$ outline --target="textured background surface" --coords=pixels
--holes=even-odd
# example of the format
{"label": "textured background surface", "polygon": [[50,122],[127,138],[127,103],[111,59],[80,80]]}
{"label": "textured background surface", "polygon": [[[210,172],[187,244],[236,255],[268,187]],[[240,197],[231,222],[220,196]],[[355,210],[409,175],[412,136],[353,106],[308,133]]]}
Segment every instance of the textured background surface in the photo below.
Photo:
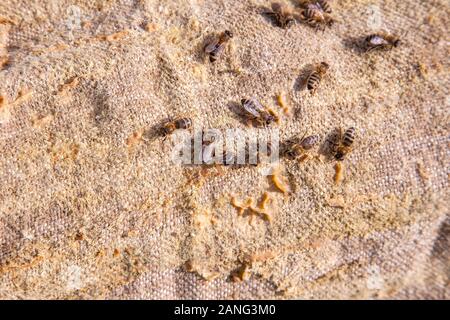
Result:
{"label": "textured background surface", "polygon": [[[449,298],[450,221],[448,216],[449,148],[449,52],[448,41],[449,9],[447,1],[333,1],[333,7],[339,23],[325,32],[317,32],[300,23],[287,31],[275,27],[258,12],[268,1],[153,1],[32,1],[1,0],[0,8],[0,94],[5,98],[0,104],[0,298],[445,298]],[[333,163],[313,159],[301,164],[281,162],[291,178],[293,193],[287,196],[276,192],[258,168],[216,170],[174,166],[170,160],[171,140],[154,139],[147,131],[169,116],[191,116],[198,127],[245,129],[228,107],[245,96],[255,96],[276,110],[274,96],[284,91],[293,115],[282,117],[279,127],[282,138],[307,132],[325,136],[336,127],[356,126],[360,133],[354,150],[345,163],[345,179],[337,186],[333,181]],[[381,28],[405,36],[405,44],[392,52],[361,55],[352,44],[354,39]],[[266,190],[272,199],[272,224],[257,218],[250,224],[230,203],[231,196],[259,198]],[[206,37],[228,28],[236,34],[224,57],[212,67],[200,52]],[[302,73],[312,62],[329,61],[332,69],[314,97],[298,87]],[[232,282],[230,276],[249,255],[254,261],[244,282]],[[189,261],[189,273],[184,266]]]}

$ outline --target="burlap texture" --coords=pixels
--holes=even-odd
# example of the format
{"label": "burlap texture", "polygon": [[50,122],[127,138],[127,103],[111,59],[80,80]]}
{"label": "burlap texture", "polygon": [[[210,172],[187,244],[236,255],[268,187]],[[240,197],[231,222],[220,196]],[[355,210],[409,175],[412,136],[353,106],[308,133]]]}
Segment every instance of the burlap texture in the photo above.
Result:
{"label": "burlap texture", "polygon": [[[287,31],[276,27],[259,12],[269,1],[142,0],[138,1],[74,1],[2,0],[0,4],[0,55],[5,63],[0,72],[0,92],[4,98],[0,106],[0,298],[214,299],[251,298],[449,298],[449,155],[448,40],[449,8],[446,0],[428,1],[336,1],[332,4],[339,23],[322,33],[299,23]],[[211,169],[175,166],[170,159],[172,141],[154,137],[151,130],[167,117],[190,116],[197,127],[248,129],[229,108],[231,104],[254,95],[282,115],[280,124],[268,130],[280,129],[282,139],[306,132],[320,134],[323,139],[336,127],[356,126],[359,133],[355,148],[344,163],[344,180],[339,184],[333,183],[334,163],[313,158],[301,164],[283,160],[281,164],[289,176],[293,191],[289,196],[276,191],[258,167]],[[381,27],[403,36],[404,44],[392,51],[362,55],[353,41]],[[259,199],[265,191],[270,193],[272,224],[257,217],[252,224],[231,205],[231,197]],[[227,28],[236,34],[222,59],[212,66],[201,53],[206,38]],[[313,97],[299,85],[308,66],[327,60],[332,68]],[[292,116],[285,115],[276,107],[275,96],[283,91]],[[233,282],[233,275],[250,256],[253,260],[241,282]],[[375,7],[380,8],[381,25],[374,14]]]}

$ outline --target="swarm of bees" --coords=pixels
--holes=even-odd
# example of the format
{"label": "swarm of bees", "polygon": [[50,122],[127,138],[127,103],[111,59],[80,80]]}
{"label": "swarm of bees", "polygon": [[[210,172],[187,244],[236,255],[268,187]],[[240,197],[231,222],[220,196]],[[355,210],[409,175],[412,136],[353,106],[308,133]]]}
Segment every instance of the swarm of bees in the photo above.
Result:
{"label": "swarm of bees", "polygon": [[[332,16],[333,10],[327,0],[299,0],[300,9],[296,11],[281,3],[272,3],[271,10],[264,12],[272,18],[278,27],[285,29],[291,28],[296,22],[297,18],[310,26],[319,29],[324,29],[334,24],[335,20]],[[356,136],[356,130],[353,126],[344,131],[340,128],[332,141],[328,140],[329,160],[335,161],[335,172],[334,180],[337,185],[343,178],[343,162],[352,150]],[[266,107],[256,98],[245,98],[240,101],[239,112],[247,122],[259,127],[266,127],[278,122],[279,118],[272,110]],[[310,157],[311,153],[321,141],[320,135],[312,134],[298,138],[290,139],[281,144],[281,156],[290,160],[295,160],[302,162]],[[218,151],[213,143],[203,145],[200,151],[202,158],[202,164],[207,166],[224,165],[234,165],[238,155],[225,149]],[[400,37],[383,31],[366,36],[362,42],[365,52],[388,50],[398,47],[401,43]],[[216,62],[223,54],[227,45],[233,37],[233,33],[226,29],[206,45],[203,50],[211,63]],[[305,81],[305,86],[311,95],[315,93],[330,68],[330,63],[323,61],[315,65],[307,74]],[[188,118],[179,118],[175,120],[170,120],[162,125],[160,131],[162,136],[167,137],[179,129],[188,129],[192,127],[192,120]],[[259,215],[270,221],[271,217],[264,211],[264,204],[259,208],[254,207],[252,198],[245,203],[239,204],[233,200],[232,204],[242,213],[247,210],[253,215]],[[271,176],[274,187],[282,193],[287,194],[291,193],[291,187],[287,178],[285,178],[277,168]],[[246,144],[245,157],[245,163],[250,163],[250,153],[255,149]],[[277,102],[285,113],[288,111],[281,94],[277,98]],[[273,153],[272,147],[269,142],[266,158]],[[256,164],[261,163],[262,156],[257,154]],[[267,194],[261,203],[265,203],[268,198]]]}
{"label": "swarm of bees", "polygon": [[222,54],[225,48],[225,46],[233,36],[232,32],[228,30],[226,30],[212,41],[205,46],[204,50],[207,55],[209,55],[209,60],[213,63],[219,59],[219,58]]}
{"label": "swarm of bees", "polygon": [[307,88],[311,94],[315,93],[322,79],[325,75],[330,67],[328,63],[324,62],[320,62],[322,63],[315,65],[313,69],[310,73],[306,81]]}

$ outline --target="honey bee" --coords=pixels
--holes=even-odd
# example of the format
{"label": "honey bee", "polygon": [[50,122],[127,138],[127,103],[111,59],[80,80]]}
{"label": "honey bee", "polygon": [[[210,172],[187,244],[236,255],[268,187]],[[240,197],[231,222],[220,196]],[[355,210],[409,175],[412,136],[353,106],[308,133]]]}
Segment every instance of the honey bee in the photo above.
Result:
{"label": "honey bee", "polygon": [[267,14],[273,17],[279,27],[286,29],[292,26],[295,22],[295,20],[291,10],[285,5],[280,3],[272,3],[271,7],[272,11],[267,12]]}
{"label": "honey bee", "polygon": [[340,130],[335,142],[333,144],[332,148],[334,159],[338,161],[343,161],[346,155],[351,151],[352,147],[355,137],[356,133],[356,129],[353,127],[351,127],[346,130],[344,134],[342,134],[342,130]]}
{"label": "honey bee", "polygon": [[315,8],[320,10],[323,12],[330,14],[332,13],[332,9],[330,5],[327,0],[319,0],[315,1],[311,0],[300,0],[300,3],[299,3],[302,8]]}
{"label": "honey bee", "polygon": [[322,79],[327,72],[329,68],[329,64],[325,62],[321,62],[320,64],[316,65],[309,75],[306,81],[307,89],[310,91],[311,95],[315,93]]}
{"label": "honey bee", "polygon": [[254,99],[242,99],[241,101],[242,107],[245,113],[243,114],[250,120],[255,121],[260,126],[267,126],[276,121],[276,117],[270,112],[264,108],[258,100]]}
{"label": "honey bee", "polygon": [[162,135],[166,137],[167,136],[173,133],[175,130],[180,129],[188,129],[193,126],[192,125],[192,120],[189,118],[179,118],[179,119],[167,121],[162,127],[161,130]]}
{"label": "honey bee", "polygon": [[319,4],[310,4],[301,12],[302,18],[306,23],[312,27],[324,29],[327,26],[332,26],[335,21],[329,13],[323,11]]}
{"label": "honey bee", "polygon": [[389,34],[385,32],[381,32],[379,33],[374,34],[367,36],[364,40],[364,44],[366,51],[367,52],[375,50],[386,50],[391,49],[395,47],[398,47],[400,43],[400,38],[394,35]]}
{"label": "honey bee", "polygon": [[320,139],[319,135],[309,135],[311,136],[304,137],[298,140],[296,139],[292,139],[287,141],[283,148],[283,155],[284,155],[291,159],[296,159],[302,156],[302,157],[306,156],[306,153],[313,148],[319,143]]}
{"label": "honey bee", "polygon": [[232,37],[233,39],[233,34],[230,30],[226,30],[218,37],[215,40],[208,44],[206,46],[204,49],[205,53],[209,55],[210,62],[215,62],[220,56],[223,52],[226,44]]}

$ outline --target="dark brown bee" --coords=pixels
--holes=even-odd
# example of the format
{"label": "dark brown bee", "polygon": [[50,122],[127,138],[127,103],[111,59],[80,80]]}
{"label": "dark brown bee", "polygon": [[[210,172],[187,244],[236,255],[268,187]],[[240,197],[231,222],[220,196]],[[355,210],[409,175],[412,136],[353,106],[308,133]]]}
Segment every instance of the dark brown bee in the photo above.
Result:
{"label": "dark brown bee", "polygon": [[345,156],[350,152],[354,141],[355,140],[356,130],[354,127],[351,127],[346,130],[344,134],[342,136],[342,131],[340,131],[338,136],[337,139],[337,143],[335,143],[333,147],[334,155],[335,160],[340,161],[344,160]]}
{"label": "dark brown bee", "polygon": [[335,21],[331,16],[331,15],[323,11],[322,11],[321,7],[317,4],[314,4],[310,5],[305,9],[301,12],[302,19],[309,25],[312,27],[324,29],[327,26],[331,26],[333,25]]}
{"label": "dark brown bee", "polygon": [[271,123],[276,121],[276,117],[271,113],[263,107],[259,101],[255,99],[242,99],[241,102],[244,112],[244,116],[250,120],[255,121],[260,126],[266,126],[271,124]]}
{"label": "dark brown bee", "polygon": [[286,29],[292,26],[295,22],[295,20],[291,10],[285,5],[280,3],[272,3],[271,7],[272,11],[267,12],[267,14],[273,17],[279,27]]}
{"label": "dark brown bee", "polygon": [[320,10],[323,12],[330,14],[332,13],[332,9],[330,5],[327,0],[315,0],[317,1],[311,0],[300,0],[299,3],[300,7],[305,8],[303,9],[310,8],[315,8]]}
{"label": "dark brown bee", "polygon": [[311,95],[315,93],[322,79],[327,72],[329,68],[329,64],[325,62],[321,62],[320,64],[316,65],[309,75],[306,81],[307,89],[310,91]]}
{"label": "dark brown bee", "polygon": [[215,62],[220,56],[223,52],[226,44],[232,37],[233,39],[233,34],[230,30],[226,30],[218,37],[213,41],[207,45],[206,44],[205,50],[204,48],[205,53],[209,55],[210,62]]}
{"label": "dark brown bee", "polygon": [[181,119],[174,120],[170,120],[164,124],[163,125],[161,129],[161,132],[163,136],[167,136],[173,133],[175,130],[180,129],[188,129],[193,126],[192,125],[192,120],[189,118],[179,118]]}
{"label": "dark brown bee", "polygon": [[283,148],[282,153],[289,158],[294,159],[298,158],[301,156],[305,156],[307,152],[313,148],[319,143],[320,139],[319,135],[313,135],[306,137],[302,138],[299,140],[293,139],[289,140],[284,144]]}
{"label": "dark brown bee", "polygon": [[364,41],[364,46],[367,52],[375,50],[386,50],[391,49],[395,47],[398,47],[400,43],[400,38],[394,35],[389,34],[385,32],[381,32],[379,33],[373,34],[366,37]]}

